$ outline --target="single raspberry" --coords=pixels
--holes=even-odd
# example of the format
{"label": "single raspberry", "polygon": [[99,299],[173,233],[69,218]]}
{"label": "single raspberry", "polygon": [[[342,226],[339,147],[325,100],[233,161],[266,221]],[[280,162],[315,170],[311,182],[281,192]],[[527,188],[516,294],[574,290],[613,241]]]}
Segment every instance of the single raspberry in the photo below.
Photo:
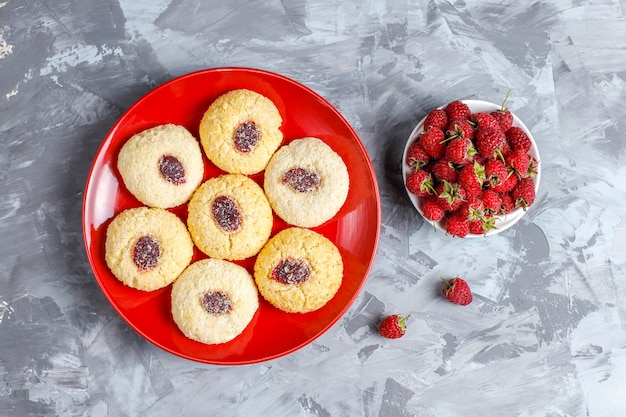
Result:
{"label": "single raspberry", "polygon": [[481,193],[483,184],[485,179],[485,170],[483,166],[477,162],[469,164],[462,167],[458,175],[457,182],[465,189],[468,196],[477,196]]}
{"label": "single raspberry", "polygon": [[423,168],[429,161],[431,157],[423,148],[419,142],[420,141],[414,141],[409,147],[407,151],[406,161],[408,165],[412,168],[417,170]]}
{"label": "single raspberry", "polygon": [[521,207],[525,210],[532,205],[535,199],[535,194],[534,181],[529,177],[520,180],[511,193],[515,203],[515,207]]}
{"label": "single raspberry", "polygon": [[446,147],[445,139],[445,135],[442,129],[436,127],[432,127],[421,134],[420,139],[420,143],[424,150],[432,157],[437,158],[441,158],[444,154]]}
{"label": "single raspberry", "polygon": [[529,151],[532,145],[530,138],[523,129],[517,126],[512,126],[506,131],[505,135],[508,142],[513,150],[517,149],[521,149],[525,151]]}
{"label": "single raspberry", "polygon": [[422,212],[425,218],[432,221],[438,221],[442,219],[445,215],[445,211],[443,207],[439,204],[436,198],[426,198],[422,206]]}
{"label": "single raspberry", "polygon": [[498,214],[501,209],[501,203],[500,194],[496,192],[491,189],[483,190],[480,196],[483,202],[485,210],[485,213],[490,214]]}
{"label": "single raspberry", "polygon": [[451,140],[446,147],[445,156],[450,162],[457,164],[463,165],[468,163],[472,161],[473,157],[477,152],[473,145],[473,142],[469,139],[460,137]]}
{"label": "single raspberry", "polygon": [[439,159],[430,166],[430,170],[434,176],[438,181],[446,181],[451,183],[457,181],[458,172],[455,166],[451,162],[446,159]]}
{"label": "single raspberry", "polygon": [[514,188],[518,181],[518,177],[515,175],[508,173],[504,180],[504,181],[497,185],[493,186],[492,185],[492,190],[501,193],[510,191]]}
{"label": "single raspberry", "polygon": [[475,113],[470,116],[470,120],[474,123],[477,130],[492,128],[494,129],[501,130],[500,126],[496,119],[490,114],[485,112],[478,112],[480,113]]}
{"label": "single raspberry", "polygon": [[484,210],[485,210],[483,201],[477,197],[468,197],[466,201],[462,204],[458,210],[459,215],[465,216],[469,221],[479,220],[484,217]]}
{"label": "single raspberry", "polygon": [[475,136],[476,148],[481,155],[486,158],[494,158],[498,156],[497,151],[501,150],[506,140],[505,134],[500,129],[490,128],[478,129]]}
{"label": "single raspberry", "polygon": [[500,126],[503,132],[505,132],[512,126],[513,120],[513,115],[505,106],[510,93],[510,89],[507,93],[500,109],[497,110],[490,113],[496,120]]}
{"label": "single raspberry", "polygon": [[515,149],[505,156],[505,163],[514,173],[520,177],[524,177],[528,176],[530,160],[529,156],[527,152],[521,149]]}
{"label": "single raspberry", "polygon": [[462,120],[460,121],[454,121],[449,124],[446,131],[447,136],[450,140],[457,137],[461,137],[469,139],[473,139],[475,134],[474,126],[467,120]]}
{"label": "single raspberry", "polygon": [[447,104],[445,108],[445,112],[447,113],[449,121],[459,121],[468,119],[471,114],[471,111],[468,105],[459,100],[455,100]]}
{"label": "single raspberry", "polygon": [[475,220],[469,220],[470,228],[470,233],[477,234],[486,234],[487,232],[496,228],[495,224],[496,218],[491,215],[485,214],[481,219]]}
{"label": "single raspberry", "polygon": [[445,111],[441,109],[432,109],[428,114],[424,120],[423,127],[424,131],[428,130],[432,127],[438,128],[442,130],[446,129],[448,122],[448,117]]}
{"label": "single raspberry", "polygon": [[469,304],[472,302],[473,298],[469,285],[466,281],[459,277],[454,277],[456,278],[448,279],[442,278],[444,283],[444,287],[442,291],[445,298],[450,302],[464,306]]}
{"label": "single raspberry", "polygon": [[469,232],[469,222],[467,218],[461,213],[453,213],[448,219],[446,223],[446,232],[451,235],[464,238]]}
{"label": "single raspberry", "polygon": [[438,186],[436,190],[436,195],[437,195],[439,204],[447,211],[451,212],[457,210],[466,199],[466,194],[465,190],[455,183],[450,183],[446,181],[442,181]]}
{"label": "single raspberry", "polygon": [[406,320],[410,317],[408,316],[402,317],[398,315],[390,315],[381,322],[379,326],[379,334],[384,337],[393,339],[400,338],[406,333]]}
{"label": "single raspberry", "polygon": [[432,175],[428,172],[423,170],[419,170],[411,172],[407,175],[406,180],[406,186],[409,192],[419,197],[423,197],[434,193],[435,192]]}
{"label": "single raspberry", "polygon": [[485,165],[485,170],[486,180],[492,188],[497,186],[503,183],[509,174],[507,169],[504,163],[498,159],[490,159]]}
{"label": "single raspberry", "polygon": [[512,212],[515,208],[515,202],[510,192],[503,192],[505,193],[500,193],[499,195],[501,202],[501,208],[498,214],[508,214]]}

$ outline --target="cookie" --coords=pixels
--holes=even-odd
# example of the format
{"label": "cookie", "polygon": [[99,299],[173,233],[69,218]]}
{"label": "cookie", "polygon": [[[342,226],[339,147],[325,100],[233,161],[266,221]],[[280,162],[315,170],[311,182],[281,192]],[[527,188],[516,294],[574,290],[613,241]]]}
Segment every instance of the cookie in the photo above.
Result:
{"label": "cookie", "polygon": [[254,278],[260,293],[270,304],[283,311],[293,313],[305,313],[319,309],[335,296],[342,282],[343,272],[343,260],[337,247],[328,239],[320,234],[308,229],[294,227],[282,230],[270,239],[258,255],[254,267]]}
{"label": "cookie", "polygon": [[207,157],[218,167],[226,172],[250,175],[263,171],[271,157],[283,141],[283,135],[281,130],[282,118],[279,111],[271,100],[261,94],[245,89],[239,89],[227,92],[216,99],[209,107],[204,114],[199,127],[199,134],[202,146]]}
{"label": "cookie", "polygon": [[163,209],[157,208],[140,207],[125,210],[118,214],[107,227],[105,246],[105,260],[114,276],[127,286],[144,291],[152,291],[166,286],[175,280],[190,263],[193,255],[193,243],[185,225],[177,216]]}
{"label": "cookie", "polygon": [[342,158],[326,144],[318,138],[308,137],[295,140],[279,149],[272,157],[265,170],[264,185],[264,190],[273,209],[278,216],[291,225],[308,228],[319,226],[334,217],[346,201],[350,184],[348,170]]}
{"label": "cookie", "polygon": [[246,269],[229,261],[214,259],[205,259],[191,264],[181,275],[172,286],[171,301],[171,308],[173,319],[185,336],[193,340],[207,344],[218,344],[227,342],[238,336],[248,326],[259,306],[258,292],[253,279]]}
{"label": "cookie", "polygon": [[144,130],[132,136],[122,147],[118,155],[117,167],[125,186],[139,201],[148,206],[162,208],[171,208],[187,202],[195,190],[202,182],[204,170],[202,151],[198,142],[188,130],[182,126],[171,124],[165,124]]}
{"label": "cookie", "polygon": [[241,260],[256,255],[270,237],[273,221],[273,216],[271,208],[261,187],[249,177],[238,174],[226,174],[210,179],[201,185],[192,197],[189,203],[187,224],[193,240],[198,248],[207,255],[213,258],[233,260]]}

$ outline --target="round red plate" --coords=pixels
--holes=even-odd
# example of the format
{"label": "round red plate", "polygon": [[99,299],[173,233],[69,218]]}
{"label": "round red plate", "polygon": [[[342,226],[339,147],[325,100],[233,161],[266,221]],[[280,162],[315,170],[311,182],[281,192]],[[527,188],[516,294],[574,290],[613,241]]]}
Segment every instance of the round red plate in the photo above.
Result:
{"label": "round red plate", "polygon": [[[97,153],[87,180],[83,204],[83,232],[87,254],[98,284],[113,307],[128,324],[146,339],[163,349],[184,358],[205,363],[227,365],[249,364],[273,359],[295,351],[319,337],[344,314],[356,298],[366,279],[375,257],[380,231],[381,209],[377,182],[371,162],[363,145],[355,132],[345,119],[330,103],[310,89],[281,75],[255,69],[237,68],[220,68],[199,71],[176,78],[152,90],[127,110],[111,129]],[[125,141],[135,133],[158,124],[171,123],[183,125],[197,138],[199,123],[204,112],[215,98],[226,92],[238,88],[250,89],[266,96],[276,104],[283,118],[284,144],[299,137],[314,136],[323,140],[343,158],[350,174],[351,186],[346,202],[338,214],[325,224],[313,229],[331,239],[339,249],[344,261],[344,280],[336,296],[319,310],[305,314],[290,314],[279,311],[261,298],[260,307],[250,324],[243,333],[230,342],[218,345],[207,345],[187,339],[172,320],[170,309],[170,286],[153,292],[143,292],[124,286],[111,273],[104,260],[104,245],[107,226],[115,215],[125,209],[142,205],[123,187],[116,166],[117,153]],[[223,173],[205,158],[205,180]],[[171,210],[185,221],[188,211],[185,205]],[[275,216],[273,234],[289,226]],[[238,263],[252,272],[254,257]],[[263,173],[250,177],[262,185]],[[196,250],[194,261],[206,257]]]}

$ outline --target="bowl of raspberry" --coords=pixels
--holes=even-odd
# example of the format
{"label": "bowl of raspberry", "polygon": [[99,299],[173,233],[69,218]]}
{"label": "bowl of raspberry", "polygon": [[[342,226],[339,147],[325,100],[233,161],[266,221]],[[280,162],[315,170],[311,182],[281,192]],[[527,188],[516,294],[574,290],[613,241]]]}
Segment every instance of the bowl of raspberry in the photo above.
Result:
{"label": "bowl of raspberry", "polygon": [[541,178],[540,157],[536,142],[529,130],[519,118],[505,106],[506,98],[502,105],[480,100],[456,100],[430,111],[415,127],[408,138],[403,155],[402,168],[404,184],[409,198],[416,209],[424,219],[449,235],[462,238],[469,238],[494,235],[508,229],[521,219],[534,202]]}

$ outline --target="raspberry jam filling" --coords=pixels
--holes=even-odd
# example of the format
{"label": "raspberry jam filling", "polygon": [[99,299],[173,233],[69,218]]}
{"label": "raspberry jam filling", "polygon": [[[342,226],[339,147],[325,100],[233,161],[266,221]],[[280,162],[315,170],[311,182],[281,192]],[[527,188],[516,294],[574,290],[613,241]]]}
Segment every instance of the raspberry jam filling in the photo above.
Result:
{"label": "raspberry jam filling", "polygon": [[147,271],[153,269],[157,264],[161,255],[161,249],[158,241],[151,236],[146,235],[139,238],[134,247],[132,254],[133,262],[140,271]]}
{"label": "raspberry jam filling", "polygon": [[227,232],[235,232],[241,227],[242,219],[241,212],[237,204],[233,200],[226,196],[221,195],[214,199],[212,205],[212,213],[215,220],[221,228]]}
{"label": "raspberry jam filling", "polygon": [[248,153],[252,151],[259,141],[260,133],[256,125],[253,121],[248,121],[239,125],[236,130],[234,136],[234,145],[237,150],[243,153]]}
{"label": "raspberry jam filling", "polygon": [[311,274],[307,263],[302,260],[291,258],[287,258],[282,260],[272,271],[271,276],[272,279],[283,284],[299,284],[307,280]]}
{"label": "raspberry jam filling", "polygon": [[225,294],[219,291],[214,292],[207,292],[202,295],[201,301],[204,308],[207,312],[213,315],[221,315],[229,313],[233,308],[231,299]]}
{"label": "raspberry jam filling", "polygon": [[171,183],[175,185],[180,185],[186,182],[185,170],[181,162],[175,157],[171,155],[165,155],[160,158],[159,164],[159,169],[161,174],[164,179]]}
{"label": "raspberry jam filling", "polygon": [[281,179],[282,183],[287,185],[298,192],[305,193],[315,190],[320,184],[321,180],[317,173],[305,169],[300,167],[296,167],[289,170],[284,173]]}

